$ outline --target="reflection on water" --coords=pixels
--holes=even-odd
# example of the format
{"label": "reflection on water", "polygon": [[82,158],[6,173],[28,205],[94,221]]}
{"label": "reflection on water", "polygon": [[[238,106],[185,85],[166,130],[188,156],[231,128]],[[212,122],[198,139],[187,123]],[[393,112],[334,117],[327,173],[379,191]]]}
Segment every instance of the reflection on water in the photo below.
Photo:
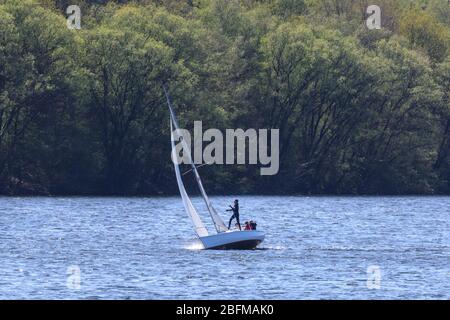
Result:
{"label": "reflection on water", "polygon": [[[450,299],[450,270],[449,197],[247,197],[239,197],[241,205],[241,220],[257,219],[259,229],[266,231],[266,239],[256,251],[230,251],[202,250],[201,244],[195,240],[193,229],[178,197],[166,198],[0,198],[0,298],[37,299],[356,299]],[[229,213],[224,211],[235,197],[212,197],[218,211],[227,221]],[[194,204],[203,209],[201,199],[194,199]],[[207,213],[202,211],[205,223],[209,222]],[[379,290],[371,285],[371,281],[379,285]],[[208,223],[209,230],[215,229]]]}

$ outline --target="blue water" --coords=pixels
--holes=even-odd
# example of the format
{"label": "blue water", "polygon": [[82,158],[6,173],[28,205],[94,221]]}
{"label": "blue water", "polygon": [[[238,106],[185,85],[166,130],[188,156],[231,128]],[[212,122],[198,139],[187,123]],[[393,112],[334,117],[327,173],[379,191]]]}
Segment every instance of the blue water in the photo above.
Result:
{"label": "blue water", "polygon": [[[450,299],[450,197],[239,197],[241,206],[241,220],[252,218],[257,220],[259,229],[266,231],[266,239],[260,250],[246,251],[210,251],[198,249],[190,222],[186,216],[179,197],[165,198],[0,198],[0,299],[17,299]],[[228,214],[223,212],[235,197],[213,197],[212,201],[225,220]],[[193,203],[201,205],[200,199],[196,198]]]}

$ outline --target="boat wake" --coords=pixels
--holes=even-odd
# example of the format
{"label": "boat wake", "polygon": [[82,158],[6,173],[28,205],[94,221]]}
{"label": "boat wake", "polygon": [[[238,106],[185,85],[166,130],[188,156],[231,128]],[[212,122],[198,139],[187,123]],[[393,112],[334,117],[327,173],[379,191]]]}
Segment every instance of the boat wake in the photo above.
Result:
{"label": "boat wake", "polygon": [[184,248],[184,249],[189,250],[204,250],[204,248],[203,244],[199,241],[194,241],[194,242],[187,244]]}
{"label": "boat wake", "polygon": [[284,246],[265,246],[261,247],[255,249],[257,250],[286,250],[286,247]]}

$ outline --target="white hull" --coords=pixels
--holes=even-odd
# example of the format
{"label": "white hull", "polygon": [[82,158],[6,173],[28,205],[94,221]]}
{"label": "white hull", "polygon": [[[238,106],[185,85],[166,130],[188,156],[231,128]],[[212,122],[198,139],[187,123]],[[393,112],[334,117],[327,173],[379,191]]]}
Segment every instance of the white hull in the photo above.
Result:
{"label": "white hull", "polygon": [[262,231],[256,231],[230,231],[208,236],[200,237],[199,238],[203,245],[205,249],[253,249],[257,247],[264,239],[265,235]]}

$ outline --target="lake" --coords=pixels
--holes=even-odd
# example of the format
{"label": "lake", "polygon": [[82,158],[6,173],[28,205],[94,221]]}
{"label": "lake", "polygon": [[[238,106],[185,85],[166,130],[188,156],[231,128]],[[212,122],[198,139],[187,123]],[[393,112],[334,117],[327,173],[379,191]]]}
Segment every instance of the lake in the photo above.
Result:
{"label": "lake", "polygon": [[[266,239],[256,251],[216,251],[200,250],[190,221],[184,211],[180,197],[156,198],[94,198],[86,197],[16,198],[0,197],[0,299],[450,299],[450,197],[281,197],[239,196],[241,208],[241,222],[247,219],[257,219],[258,229],[266,232]],[[228,221],[229,213],[223,212],[235,197],[210,197],[218,212]],[[194,198],[193,203],[201,210],[205,223],[209,220],[200,198]]]}

